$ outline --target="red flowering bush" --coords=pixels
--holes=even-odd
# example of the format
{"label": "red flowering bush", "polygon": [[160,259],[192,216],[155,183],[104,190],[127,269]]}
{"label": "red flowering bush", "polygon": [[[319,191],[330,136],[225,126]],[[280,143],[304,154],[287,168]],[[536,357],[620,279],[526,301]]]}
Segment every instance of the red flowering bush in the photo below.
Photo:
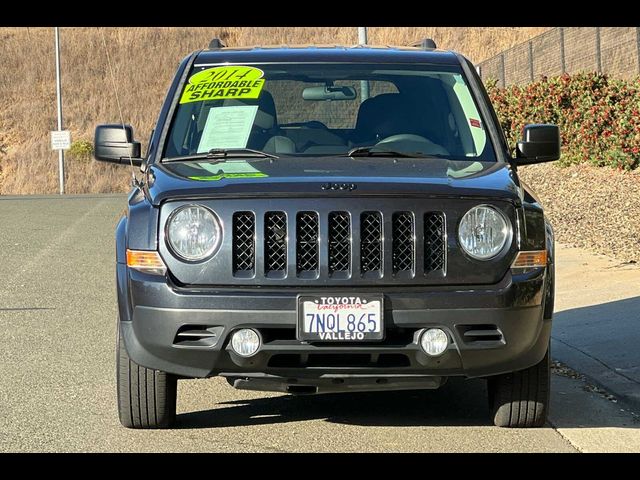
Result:
{"label": "red flowering bush", "polygon": [[561,165],[586,162],[598,166],[608,166],[619,169],[630,170],[640,167],[640,77],[630,80],[614,79],[599,73],[582,73],[548,78],[543,76],[539,81],[522,86],[515,85],[504,88],[498,88],[495,81],[488,81],[486,86],[510,145],[514,146],[521,136],[523,125],[530,123],[554,123],[560,126],[562,144]]}

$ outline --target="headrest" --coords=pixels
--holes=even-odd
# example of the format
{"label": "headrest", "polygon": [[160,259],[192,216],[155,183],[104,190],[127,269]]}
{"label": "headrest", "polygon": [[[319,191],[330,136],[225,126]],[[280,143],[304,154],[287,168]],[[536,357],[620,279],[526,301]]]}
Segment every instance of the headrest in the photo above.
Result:
{"label": "headrest", "polygon": [[356,123],[356,130],[362,134],[371,134],[376,133],[383,137],[392,135],[396,133],[407,133],[415,129],[415,108],[404,95],[397,93],[385,93],[370,98],[364,101],[360,106]]}

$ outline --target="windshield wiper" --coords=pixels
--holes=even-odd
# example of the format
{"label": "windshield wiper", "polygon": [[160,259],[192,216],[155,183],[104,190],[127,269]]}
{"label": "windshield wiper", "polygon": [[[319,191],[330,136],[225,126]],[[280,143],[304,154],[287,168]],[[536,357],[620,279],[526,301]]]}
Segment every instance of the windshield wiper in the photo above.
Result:
{"label": "windshield wiper", "polygon": [[246,148],[229,148],[225,149],[221,148],[214,148],[205,153],[198,153],[190,155],[166,158],[161,161],[166,162],[171,162],[195,160],[207,159],[208,160],[223,160],[229,158],[263,158],[278,159],[279,157],[275,155],[257,150]]}
{"label": "windshield wiper", "polygon": [[375,146],[366,146],[364,147],[357,147],[352,149],[348,151],[346,155],[352,157],[373,157],[371,156],[388,157],[417,158],[425,155],[418,154],[419,152],[414,153],[406,152],[402,152],[391,150],[380,149]]}

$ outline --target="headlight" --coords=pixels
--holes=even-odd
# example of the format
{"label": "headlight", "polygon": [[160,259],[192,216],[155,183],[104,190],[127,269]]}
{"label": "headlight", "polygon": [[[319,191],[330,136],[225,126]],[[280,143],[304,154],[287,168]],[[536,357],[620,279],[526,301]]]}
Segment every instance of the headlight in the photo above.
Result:
{"label": "headlight", "polygon": [[166,231],[168,243],[173,252],[181,258],[190,261],[197,261],[205,259],[214,253],[220,244],[222,231],[220,224],[215,214],[205,207],[194,205],[188,205],[176,209],[169,218]]}
{"label": "headlight", "polygon": [[490,259],[498,255],[510,240],[512,235],[511,225],[501,212],[490,206],[482,205],[470,209],[463,217],[460,223],[458,231],[458,236],[460,244],[465,252],[475,259],[484,260]]}

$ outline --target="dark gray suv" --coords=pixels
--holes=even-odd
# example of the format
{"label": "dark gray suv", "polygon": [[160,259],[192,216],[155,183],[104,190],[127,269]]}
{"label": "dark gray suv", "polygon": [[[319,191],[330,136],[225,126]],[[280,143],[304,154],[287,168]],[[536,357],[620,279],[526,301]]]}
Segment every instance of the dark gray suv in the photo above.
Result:
{"label": "dark gray suv", "polygon": [[177,379],[224,376],[234,388],[279,391],[293,394],[438,388],[451,376],[487,378],[493,420],[499,426],[534,427],[544,424],[549,402],[549,346],[554,294],[554,234],[535,195],[518,178],[519,165],[558,159],[560,146],[557,126],[527,125],[521,142],[509,149],[481,82],[469,60],[453,52],[417,47],[370,47],[224,48],[214,41],[209,49],[192,53],[183,60],[170,87],[144,158],[130,126],[104,125],[96,127],[95,155],[98,160],[140,165],[143,175],[129,196],[128,209],[116,229],[117,292],[119,308],[118,351],[118,405],[122,425],[135,428],[169,427],[175,420]]}

